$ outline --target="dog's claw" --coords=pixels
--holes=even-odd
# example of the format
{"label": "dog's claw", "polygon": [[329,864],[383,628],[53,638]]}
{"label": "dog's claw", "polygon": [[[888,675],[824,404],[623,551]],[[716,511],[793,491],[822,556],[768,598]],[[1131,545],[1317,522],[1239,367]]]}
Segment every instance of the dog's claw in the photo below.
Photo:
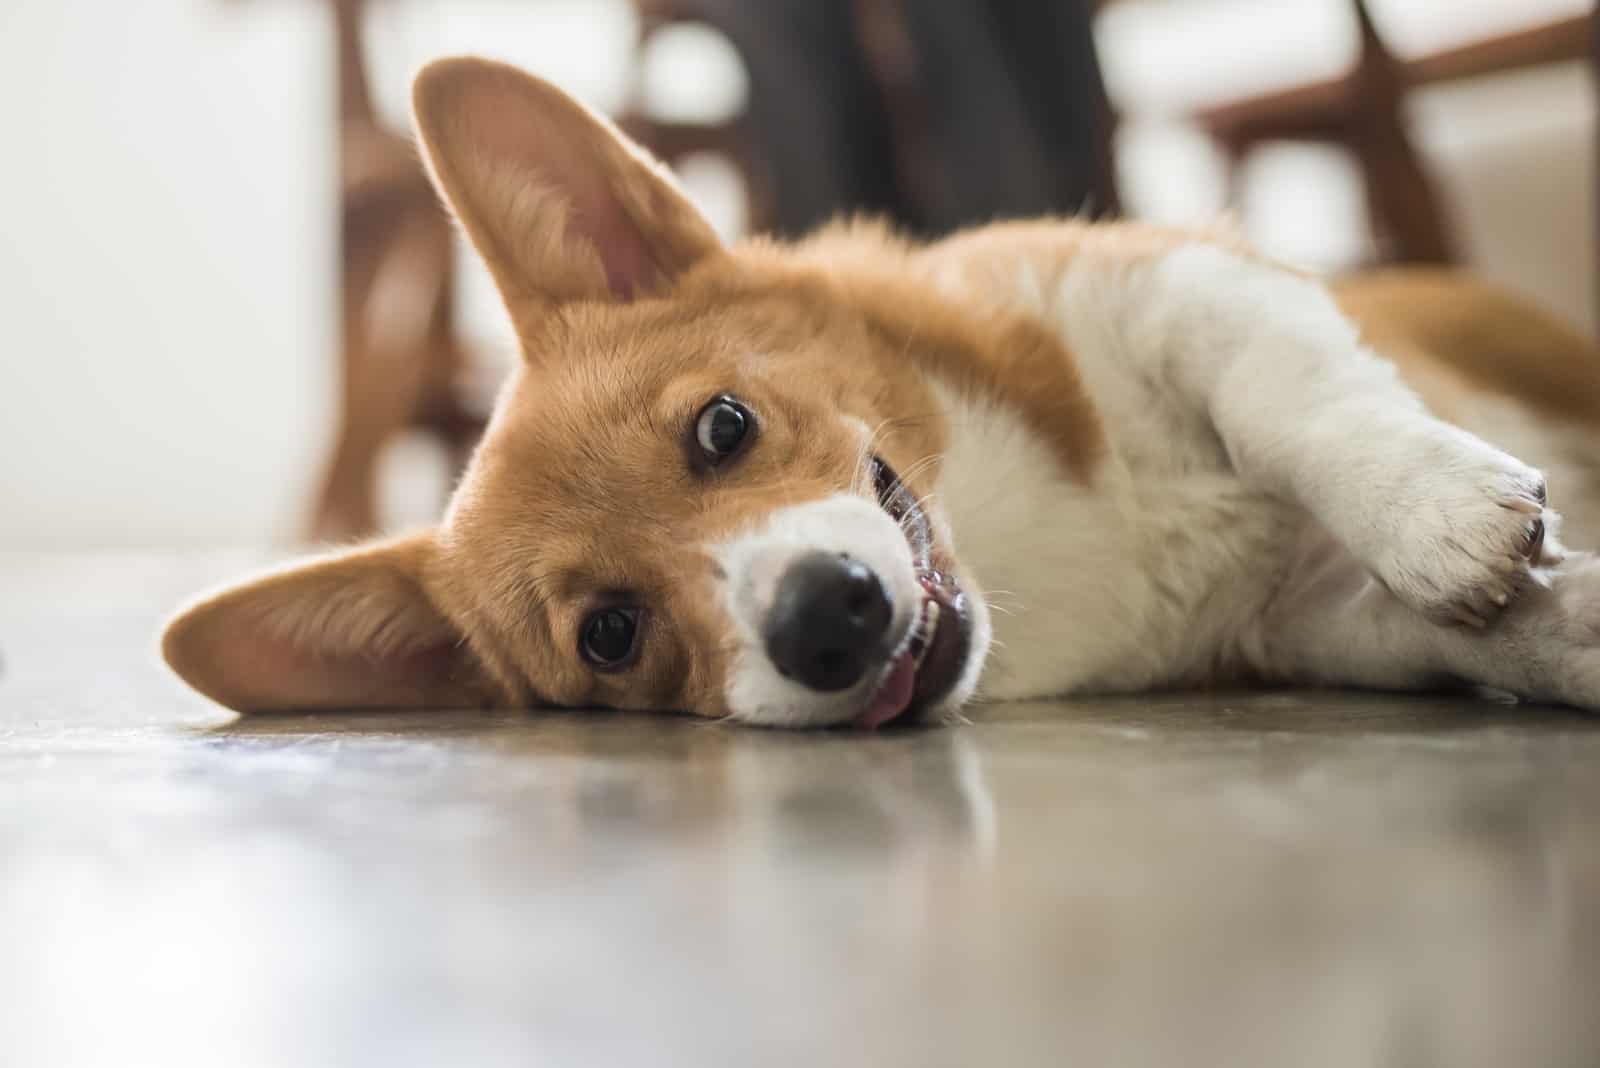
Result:
{"label": "dog's claw", "polygon": [[1502,507],[1527,514],[1536,515],[1542,513],[1544,505],[1541,500],[1520,495],[1505,498],[1500,502]]}
{"label": "dog's claw", "polygon": [[1533,521],[1530,525],[1524,550],[1524,555],[1528,560],[1538,563],[1545,538],[1545,525],[1542,518]]}

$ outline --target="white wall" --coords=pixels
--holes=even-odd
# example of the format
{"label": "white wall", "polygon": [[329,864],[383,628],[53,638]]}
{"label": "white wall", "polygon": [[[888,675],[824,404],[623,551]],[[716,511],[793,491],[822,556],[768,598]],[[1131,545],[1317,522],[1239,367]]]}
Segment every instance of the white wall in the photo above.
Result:
{"label": "white wall", "polygon": [[59,544],[260,538],[290,522],[325,439],[332,379],[326,350],[332,312],[332,228],[324,185],[332,170],[324,55],[327,40],[315,5],[293,1],[229,5],[198,0],[3,0],[0,14],[0,541]]}

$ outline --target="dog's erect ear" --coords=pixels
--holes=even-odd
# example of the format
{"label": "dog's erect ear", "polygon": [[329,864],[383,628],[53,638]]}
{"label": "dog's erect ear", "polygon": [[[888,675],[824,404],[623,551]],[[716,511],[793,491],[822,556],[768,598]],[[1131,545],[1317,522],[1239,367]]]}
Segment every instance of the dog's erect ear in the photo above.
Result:
{"label": "dog's erect ear", "polygon": [[608,123],[554,87],[512,67],[482,59],[454,58],[432,62],[417,75],[413,91],[414,118],[435,181],[490,269],[512,313],[538,314],[541,305],[570,300],[624,300],[665,291],[682,272],[721,247],[711,227],[676,186],[665,168]]}
{"label": "dog's erect ear", "polygon": [[434,548],[431,535],[418,535],[281,570],[200,601],[182,612],[166,629],[161,646],[168,664],[191,686],[227,707],[242,711],[476,706],[490,698],[481,673],[461,642],[461,636],[432,603],[422,581]]}

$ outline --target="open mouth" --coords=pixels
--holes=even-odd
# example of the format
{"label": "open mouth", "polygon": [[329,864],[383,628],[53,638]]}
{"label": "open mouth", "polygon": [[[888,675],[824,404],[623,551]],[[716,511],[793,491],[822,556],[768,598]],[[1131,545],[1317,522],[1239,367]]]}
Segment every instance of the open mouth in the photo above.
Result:
{"label": "open mouth", "polygon": [[895,721],[909,721],[947,695],[958,680],[970,654],[972,626],[967,598],[954,576],[935,566],[932,529],[916,497],[881,457],[874,457],[871,465],[879,505],[902,528],[910,548],[923,598],[910,630],[887,659],[881,679],[869,703],[856,719],[856,725],[871,729]]}

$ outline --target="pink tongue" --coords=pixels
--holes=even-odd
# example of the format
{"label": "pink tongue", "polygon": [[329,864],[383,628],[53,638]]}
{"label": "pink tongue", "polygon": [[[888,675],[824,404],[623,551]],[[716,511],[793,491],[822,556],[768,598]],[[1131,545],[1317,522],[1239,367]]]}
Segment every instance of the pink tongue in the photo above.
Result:
{"label": "pink tongue", "polygon": [[882,684],[869,705],[857,718],[856,725],[866,729],[874,729],[892,720],[906,710],[911,701],[915,685],[916,675],[913,659],[909,651],[898,658],[892,671]]}

